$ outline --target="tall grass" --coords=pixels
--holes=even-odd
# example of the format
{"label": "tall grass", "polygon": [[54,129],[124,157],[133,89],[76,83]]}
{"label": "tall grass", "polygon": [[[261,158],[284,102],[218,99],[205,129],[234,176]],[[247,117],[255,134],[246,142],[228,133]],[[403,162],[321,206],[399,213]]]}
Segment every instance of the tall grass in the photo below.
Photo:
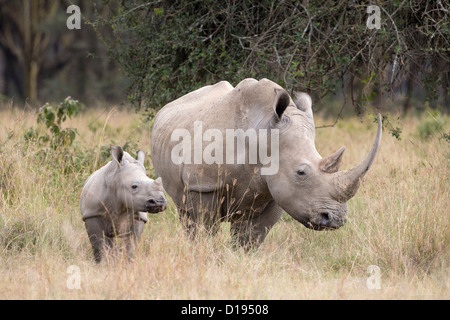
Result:
{"label": "tall grass", "polygon": [[[333,299],[450,298],[449,287],[449,199],[449,143],[437,135],[422,140],[417,134],[418,118],[403,119],[402,141],[385,134],[376,161],[357,194],[349,203],[349,222],[341,229],[331,232],[319,232],[308,230],[285,214],[272,230],[259,250],[248,253],[233,248],[228,224],[224,223],[215,237],[201,236],[194,241],[189,240],[182,229],[172,201],[165,213],[150,216],[135,257],[132,261],[119,255],[100,265],[95,265],[80,212],[79,200],[82,184],[91,172],[107,161],[101,146],[111,143],[136,145],[145,150],[150,151],[150,128],[135,113],[124,110],[90,110],[67,122],[67,126],[76,127],[79,133],[69,154],[61,155],[35,142],[25,142],[23,136],[28,127],[37,125],[34,112],[24,112],[6,106],[0,116],[0,299],[268,299]],[[350,168],[361,160],[370,148],[376,129],[370,118],[342,120],[336,127],[317,130],[316,146],[323,156],[330,154],[343,145],[347,146],[342,169]],[[371,264],[380,267],[381,290],[370,290],[366,284]],[[79,266],[81,289],[70,290],[66,284],[70,276],[67,268],[72,265]],[[147,159],[148,174],[153,175],[151,161]]]}

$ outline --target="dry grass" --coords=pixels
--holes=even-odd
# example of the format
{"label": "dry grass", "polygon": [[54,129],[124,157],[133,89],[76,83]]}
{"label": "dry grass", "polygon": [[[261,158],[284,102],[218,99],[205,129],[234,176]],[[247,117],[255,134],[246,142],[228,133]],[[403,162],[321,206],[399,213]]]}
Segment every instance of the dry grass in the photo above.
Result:
{"label": "dry grass", "polygon": [[[420,119],[411,118],[402,120],[403,132],[401,142],[384,133],[379,155],[359,192],[349,203],[349,221],[345,227],[333,232],[317,232],[308,230],[286,215],[277,223],[260,249],[249,254],[231,248],[228,224],[223,224],[218,235],[214,238],[202,236],[194,244],[184,236],[172,201],[165,213],[152,216],[146,227],[134,261],[118,256],[112,261],[97,266],[93,261],[89,242],[80,216],[79,199],[82,184],[92,170],[102,164],[94,164],[64,173],[64,164],[54,160],[51,150],[46,150],[45,156],[37,157],[40,147],[35,144],[26,144],[23,139],[24,131],[30,126],[36,126],[34,114],[6,107],[0,114],[0,299],[412,299],[449,299],[449,199],[449,143],[437,135],[427,140],[420,140],[415,132]],[[150,150],[150,128],[142,123],[139,116],[131,112],[107,109],[86,112],[67,123],[80,131],[75,143],[80,150],[97,150],[103,144],[133,141],[146,151]],[[356,164],[369,150],[377,126],[369,120],[350,119],[341,121],[337,127],[317,130],[316,144],[320,153],[326,155],[345,145],[344,169]],[[381,271],[381,290],[369,290],[366,284],[369,265],[377,265]],[[71,290],[66,286],[71,275],[67,272],[70,265],[79,266],[81,290]]]}

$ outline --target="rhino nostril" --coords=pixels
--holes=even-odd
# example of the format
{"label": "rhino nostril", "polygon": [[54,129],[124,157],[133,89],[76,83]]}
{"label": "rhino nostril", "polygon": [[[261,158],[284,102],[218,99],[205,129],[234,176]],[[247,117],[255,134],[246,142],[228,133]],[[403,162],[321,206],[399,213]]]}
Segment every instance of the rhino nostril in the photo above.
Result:
{"label": "rhino nostril", "polygon": [[150,201],[149,199],[147,203],[149,204],[147,205],[154,206],[156,205],[156,201],[154,199],[150,199]]}
{"label": "rhino nostril", "polygon": [[328,213],[324,212],[325,213],[320,213],[321,220],[321,224],[325,224],[324,225],[329,223],[330,219],[330,217]]}

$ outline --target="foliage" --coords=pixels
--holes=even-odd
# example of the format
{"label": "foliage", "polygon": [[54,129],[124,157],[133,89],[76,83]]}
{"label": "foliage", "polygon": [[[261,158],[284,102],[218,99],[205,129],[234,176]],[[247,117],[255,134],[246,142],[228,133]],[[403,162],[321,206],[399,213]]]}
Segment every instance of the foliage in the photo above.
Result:
{"label": "foliage", "polygon": [[444,131],[445,127],[445,120],[442,116],[439,111],[435,110],[427,109],[425,117],[421,121],[417,127],[416,131],[419,137],[424,140],[428,139],[433,136],[439,135],[447,141],[448,141],[447,137]]}
{"label": "foliage", "polygon": [[39,136],[38,131],[34,128],[30,128],[24,135],[25,140],[37,139],[39,141],[44,144],[48,143],[51,148],[55,150],[61,148],[66,148],[72,145],[73,142],[77,133],[76,128],[62,128],[62,123],[68,119],[66,118],[71,118],[79,113],[81,105],[77,100],[73,100],[71,97],[67,97],[62,103],[55,107],[47,103],[38,110],[37,123],[44,123],[48,131],[42,135]]}
{"label": "foliage", "polygon": [[290,90],[300,90],[309,92],[319,98],[342,89],[351,93],[352,101],[358,113],[362,113],[365,103],[374,101],[384,93],[392,93],[405,78],[410,76],[425,88],[430,99],[436,98],[440,87],[447,93],[449,58],[448,53],[450,30],[448,26],[448,1],[377,1],[381,14],[381,26],[379,30],[366,28],[368,4],[360,1],[309,1],[305,4],[300,1],[211,1],[163,0],[159,1],[133,0],[119,2],[104,0],[111,8],[110,16],[98,15],[94,27],[110,26],[111,36],[103,34],[103,38],[109,49],[110,54],[132,80],[130,99],[138,107],[156,110],[168,102],[203,85],[225,80],[234,84],[246,77],[269,78]]}
{"label": "foliage", "polygon": [[444,140],[445,141],[449,143],[450,143],[450,133],[444,133],[442,137]]}
{"label": "foliage", "polygon": [[[394,127],[391,123],[388,115],[383,115],[382,117],[382,121],[383,127],[387,128],[389,132],[392,136],[398,140],[402,140],[400,136],[402,132],[402,129],[399,127]],[[373,120],[374,123],[378,123],[378,118],[376,115]]]}
{"label": "foliage", "polygon": [[398,140],[400,140],[400,134],[402,133],[402,129],[398,127],[395,127],[390,130],[391,135],[397,139]]}
{"label": "foliage", "polygon": [[[107,163],[111,156],[110,151],[110,145],[117,142],[113,139],[107,144],[102,144],[94,148],[81,148],[75,139],[79,135],[77,128],[67,127],[63,129],[63,124],[67,119],[75,117],[81,112],[81,103],[68,96],[64,101],[56,106],[47,103],[39,109],[36,119],[37,126],[28,128],[24,134],[24,153],[30,148],[37,148],[35,155],[36,162],[41,166],[45,163],[55,167],[58,173],[68,174],[83,173],[81,179],[85,178],[98,168],[97,166]],[[136,153],[139,148],[135,140],[127,139],[122,146],[125,152],[126,151],[136,158]],[[46,130],[42,132],[41,124],[45,125]],[[3,182],[0,178],[0,187]]]}

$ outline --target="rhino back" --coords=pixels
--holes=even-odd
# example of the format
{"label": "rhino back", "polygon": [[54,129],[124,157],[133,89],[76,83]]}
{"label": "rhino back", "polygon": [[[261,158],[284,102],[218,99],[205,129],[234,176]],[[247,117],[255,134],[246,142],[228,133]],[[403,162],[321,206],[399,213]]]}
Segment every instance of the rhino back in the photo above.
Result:
{"label": "rhino back", "polygon": [[105,195],[106,190],[105,181],[105,175],[107,168],[111,162],[99,169],[89,176],[84,185],[82,191],[80,199],[81,214],[83,219],[84,220],[91,217],[99,216],[103,215],[106,211],[106,209],[109,204],[105,202],[107,198]]}
{"label": "rhino back", "polygon": [[215,123],[221,118],[219,109],[216,113],[211,113],[210,109],[219,106],[218,102],[226,95],[234,89],[227,81],[223,81],[214,85],[203,87],[180,98],[164,106],[158,113],[155,119],[152,133],[151,154],[151,158],[157,175],[162,177],[165,190],[175,199],[182,189],[183,180],[182,179],[184,165],[175,165],[171,160],[171,149],[179,142],[171,141],[172,132],[177,129],[186,129],[191,132],[191,137],[193,137],[192,129],[194,121],[202,121],[202,123],[218,127]]}
{"label": "rhino back", "polygon": [[226,80],[214,85],[203,87],[195,91],[185,95],[163,107],[158,113],[153,124],[152,141],[158,143],[152,143],[152,157],[162,152],[163,143],[170,141],[170,136],[173,131],[178,128],[184,128],[188,129],[194,121],[199,120],[201,121],[211,113],[206,110],[211,108],[226,94],[234,89]]}
{"label": "rhino back", "polygon": [[[180,141],[171,141],[171,135],[175,129],[185,129],[189,131],[192,141],[194,136],[193,128],[195,121],[201,121],[203,133],[209,129],[220,130],[224,138],[226,129],[241,129],[245,130],[249,128],[265,127],[266,123],[273,113],[274,89],[281,89],[281,87],[269,80],[265,79],[258,81],[254,79],[245,79],[234,88],[227,82],[220,82],[216,85],[204,87],[186,95],[170,103],[161,109],[155,119],[152,135],[152,161],[157,175],[162,177],[166,191],[174,199],[175,203],[180,203],[185,188],[195,191],[208,192],[213,191],[223,185],[229,184],[236,178],[247,180],[251,179],[254,174],[253,168],[245,165],[221,165],[223,176],[218,177],[219,165],[195,164],[187,164],[175,165],[171,159],[171,151]],[[192,143],[191,148],[191,158],[194,153]],[[204,148],[209,143],[202,143]]]}

